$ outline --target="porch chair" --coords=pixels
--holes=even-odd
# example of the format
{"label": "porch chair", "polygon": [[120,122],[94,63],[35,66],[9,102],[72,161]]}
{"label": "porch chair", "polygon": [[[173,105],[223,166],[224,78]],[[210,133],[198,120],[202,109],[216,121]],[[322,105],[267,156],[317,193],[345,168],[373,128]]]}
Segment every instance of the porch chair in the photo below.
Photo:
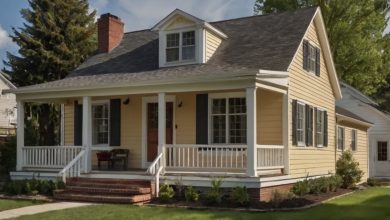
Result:
{"label": "porch chair", "polygon": [[111,167],[114,168],[115,168],[115,163],[117,162],[121,162],[123,165],[123,170],[127,170],[128,159],[129,151],[128,149],[115,149],[111,150]]}

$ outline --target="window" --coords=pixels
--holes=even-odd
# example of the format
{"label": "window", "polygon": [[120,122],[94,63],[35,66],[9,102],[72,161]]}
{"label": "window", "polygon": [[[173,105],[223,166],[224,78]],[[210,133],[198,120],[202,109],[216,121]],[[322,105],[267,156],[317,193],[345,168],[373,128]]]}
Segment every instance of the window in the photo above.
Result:
{"label": "window", "polygon": [[184,61],[193,60],[195,59],[195,31],[188,31],[186,32],[175,33],[167,34],[166,37],[166,62]]}
{"label": "window", "polygon": [[305,105],[300,103],[297,103],[297,123],[296,127],[297,141],[298,145],[304,146],[305,144]]}
{"label": "window", "polygon": [[378,161],[387,161],[388,159],[388,149],[387,142],[383,141],[379,141],[377,144],[377,151],[378,157]]}
{"label": "window", "polygon": [[356,151],[357,147],[357,132],[356,130],[352,130],[351,133],[351,147],[352,151]]}
{"label": "window", "polygon": [[318,110],[316,112],[316,144],[319,148],[320,147],[324,146],[324,111]]}
{"label": "window", "polygon": [[338,150],[344,150],[344,144],[345,132],[343,127],[338,127],[337,134],[337,146]]}
{"label": "window", "polygon": [[211,100],[211,142],[216,144],[223,143],[246,144],[246,102],[245,98],[235,98],[216,98]]}
{"label": "window", "polygon": [[303,68],[307,71],[315,73],[318,77],[320,74],[320,49],[310,43],[306,40],[303,43]]}
{"label": "window", "polygon": [[92,107],[92,144],[95,145],[107,145],[109,142],[109,104],[107,103],[100,103],[98,104],[93,104]]}
{"label": "window", "polygon": [[308,61],[308,70],[312,72],[315,72],[316,70],[316,47],[312,46],[314,45],[309,44],[309,48]]}

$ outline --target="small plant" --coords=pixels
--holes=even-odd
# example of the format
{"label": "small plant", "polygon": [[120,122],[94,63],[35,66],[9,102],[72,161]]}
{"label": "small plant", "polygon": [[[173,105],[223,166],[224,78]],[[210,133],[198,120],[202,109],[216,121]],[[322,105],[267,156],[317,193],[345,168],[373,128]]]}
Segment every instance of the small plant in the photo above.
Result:
{"label": "small plant", "polygon": [[309,193],[312,194],[318,195],[321,191],[321,186],[319,181],[317,180],[319,179],[310,179],[309,182]]}
{"label": "small plant", "polygon": [[180,175],[180,178],[176,179],[175,182],[175,195],[177,199],[182,200],[184,196],[184,192],[185,188],[183,184],[182,178]]}
{"label": "small plant", "polygon": [[168,202],[173,198],[175,194],[174,189],[170,186],[166,184],[164,184],[164,185],[160,187],[160,190],[159,195],[160,199],[164,202]]}
{"label": "small plant", "polygon": [[342,180],[343,180],[342,185],[343,188],[349,188],[354,186],[358,183],[359,183],[364,173],[363,171],[359,169],[359,163],[354,159],[352,151],[348,150],[344,151],[336,163],[336,174],[340,176],[341,176]]}
{"label": "small plant", "polygon": [[57,180],[56,183],[56,189],[64,189],[65,187],[65,183],[61,180]]}
{"label": "small plant", "polygon": [[317,183],[321,193],[327,193],[329,189],[329,177],[321,177],[317,179]]}
{"label": "small plant", "polygon": [[290,192],[283,192],[276,190],[272,192],[271,197],[270,203],[275,207],[278,208],[283,201],[288,200],[293,198],[295,196]]}
{"label": "small plant", "polygon": [[185,198],[187,202],[197,202],[199,199],[199,193],[191,186],[190,186],[186,188],[185,193]]}
{"label": "small plant", "polygon": [[340,176],[336,175],[331,175],[333,176],[328,177],[329,191],[338,191],[336,190],[342,186],[342,178]]}
{"label": "small plant", "polygon": [[381,184],[379,180],[372,178],[368,178],[367,181],[367,185],[372,187],[381,186]]}
{"label": "small plant", "polygon": [[213,178],[211,182],[211,190],[207,193],[206,200],[207,204],[212,205],[217,205],[221,204],[222,200],[222,198],[220,190],[222,183],[222,179],[220,178]]}
{"label": "small plant", "polygon": [[249,195],[245,186],[243,187],[238,187],[238,186],[234,188],[231,193],[231,198],[232,202],[238,205],[243,206],[247,206],[250,202]]}
{"label": "small plant", "polygon": [[309,184],[309,180],[306,178],[305,180],[299,181],[294,184],[291,190],[295,195],[300,196],[306,195],[310,191]]}

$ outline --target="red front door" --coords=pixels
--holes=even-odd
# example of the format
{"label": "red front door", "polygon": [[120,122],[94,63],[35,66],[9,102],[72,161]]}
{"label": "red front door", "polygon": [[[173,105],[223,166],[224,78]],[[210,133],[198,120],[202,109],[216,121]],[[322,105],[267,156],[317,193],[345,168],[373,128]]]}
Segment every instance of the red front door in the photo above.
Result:
{"label": "red front door", "polygon": [[[156,158],[158,150],[158,103],[148,103],[147,106],[147,162],[151,162]],[[171,102],[167,102],[166,105],[166,144],[172,144],[173,136],[173,103]]]}

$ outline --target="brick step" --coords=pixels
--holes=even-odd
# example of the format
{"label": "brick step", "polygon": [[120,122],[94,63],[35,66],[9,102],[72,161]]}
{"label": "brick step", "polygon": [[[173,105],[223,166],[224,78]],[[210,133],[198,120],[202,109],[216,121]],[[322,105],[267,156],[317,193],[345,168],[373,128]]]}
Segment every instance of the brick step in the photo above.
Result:
{"label": "brick step", "polygon": [[88,183],[92,183],[111,184],[123,184],[127,185],[132,184],[130,185],[148,186],[150,185],[150,181],[144,180],[137,180],[119,179],[115,179],[97,178],[83,178],[77,177],[79,178],[71,178],[66,181],[69,182]]}
{"label": "brick step", "polygon": [[150,201],[151,200],[151,196],[150,194],[138,195],[128,196],[98,195],[79,194],[75,193],[68,193],[65,191],[55,191],[54,194],[54,198],[59,200],[72,201],[88,202],[101,203],[117,203],[136,204],[145,203]]}
{"label": "brick step", "polygon": [[151,188],[145,187],[140,187],[136,186],[121,188],[110,186],[112,187],[93,187],[77,186],[67,185],[65,191],[70,193],[87,194],[111,195],[129,195],[146,194],[150,194],[151,192]]}
{"label": "brick step", "polygon": [[66,186],[84,187],[89,188],[109,188],[128,189],[135,189],[133,190],[140,188],[150,188],[150,182],[148,185],[144,184],[140,184],[132,183],[127,184],[109,183],[91,182],[87,182],[71,181],[67,181]]}

